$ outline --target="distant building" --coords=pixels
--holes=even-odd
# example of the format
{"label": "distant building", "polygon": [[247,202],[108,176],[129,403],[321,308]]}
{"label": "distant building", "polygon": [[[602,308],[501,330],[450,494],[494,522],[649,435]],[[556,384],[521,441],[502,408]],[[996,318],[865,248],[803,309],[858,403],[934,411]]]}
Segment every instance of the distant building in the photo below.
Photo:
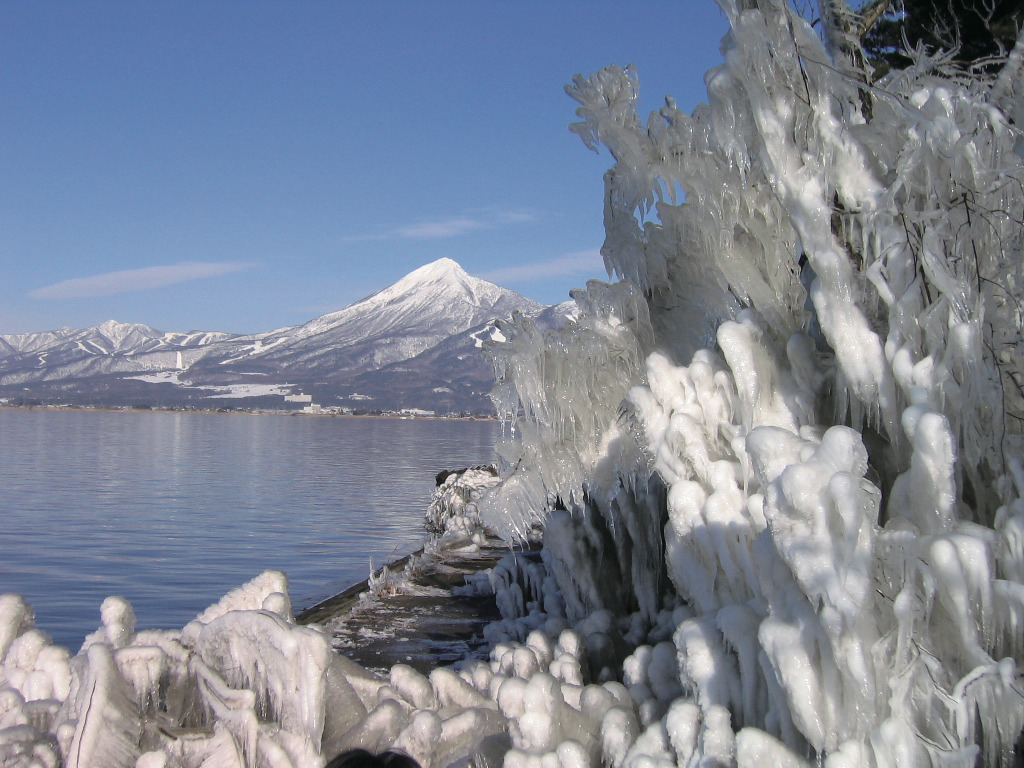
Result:
{"label": "distant building", "polygon": [[432,410],[427,410],[412,408],[408,408],[406,409],[402,409],[398,412],[401,416],[414,418],[421,417],[436,417],[436,412]]}
{"label": "distant building", "polygon": [[304,406],[300,412],[306,414],[319,414],[324,412],[319,404],[313,403],[311,395],[299,393],[300,394],[284,395],[285,402],[303,404]]}

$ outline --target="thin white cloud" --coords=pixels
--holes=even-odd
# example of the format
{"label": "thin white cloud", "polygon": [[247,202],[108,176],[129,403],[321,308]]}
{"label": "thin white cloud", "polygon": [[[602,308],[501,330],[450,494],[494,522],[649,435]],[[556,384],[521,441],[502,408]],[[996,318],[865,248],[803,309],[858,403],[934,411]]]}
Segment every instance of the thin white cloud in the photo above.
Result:
{"label": "thin white cloud", "polygon": [[187,281],[209,278],[252,268],[254,264],[243,262],[189,262],[117,271],[66,280],[30,291],[28,295],[34,299],[92,298],[164,287]]}
{"label": "thin white cloud", "polygon": [[499,284],[525,282],[541,278],[545,278],[580,275],[597,276],[606,274],[602,257],[598,249],[593,249],[565,254],[547,261],[525,264],[518,264],[479,274],[480,278]]}
{"label": "thin white cloud", "polygon": [[427,239],[456,237],[470,231],[481,229],[490,226],[485,221],[464,217],[454,217],[450,218],[426,221],[399,228],[398,235],[404,238]]}
{"label": "thin white cloud", "polygon": [[515,224],[531,223],[538,219],[535,215],[526,211],[490,209],[479,209],[462,214],[430,219],[422,219],[395,228],[390,233],[374,232],[353,235],[342,238],[342,242],[357,242],[389,239],[395,237],[406,239],[441,239],[457,237],[474,231]]}
{"label": "thin white cloud", "polygon": [[536,221],[537,217],[533,214],[525,211],[505,211],[498,213],[498,219],[503,222],[510,223],[530,223]]}

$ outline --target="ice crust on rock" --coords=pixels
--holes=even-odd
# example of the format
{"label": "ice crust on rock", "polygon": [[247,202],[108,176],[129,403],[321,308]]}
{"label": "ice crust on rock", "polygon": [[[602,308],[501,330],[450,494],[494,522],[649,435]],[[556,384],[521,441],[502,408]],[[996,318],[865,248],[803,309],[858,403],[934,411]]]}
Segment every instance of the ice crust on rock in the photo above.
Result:
{"label": "ice crust on rock", "polygon": [[495,402],[505,422],[498,479],[469,471],[446,479],[428,513],[432,526],[458,546],[477,547],[482,525],[516,540],[544,528],[541,563],[511,554],[464,589],[493,592],[503,618],[487,628],[491,656],[423,674],[399,664],[384,678],[333,652],[323,630],[295,625],[283,573],[268,572],[233,592],[178,632],[136,631],[130,604],[112,597],[101,608],[102,625],[74,657],[33,627],[31,610],[18,596],[0,595],[0,766],[320,766],[343,748],[403,749],[427,767],[542,768],[700,766],[1009,766],[1018,762],[1024,718],[1024,317],[1024,143],[1019,68],[990,82],[954,69],[941,53],[917,52],[911,66],[867,87],[841,29],[828,26],[844,4],[824,1],[825,42],[782,2],[720,0],[732,30],[723,42],[723,64],[706,75],[709,101],[687,116],[670,100],[644,123],[636,113],[637,74],[609,66],[568,86],[582,120],[572,128],[590,148],[608,147],[616,164],[605,178],[606,264],[616,283],[592,282],[572,295],[579,311],[553,331],[514,315],[485,345],[496,372]]}
{"label": "ice crust on rock", "polygon": [[478,504],[484,492],[498,483],[498,477],[491,467],[471,467],[463,470],[451,472],[440,484],[426,512],[426,528],[433,533],[451,535],[459,533],[471,537],[481,531]]}

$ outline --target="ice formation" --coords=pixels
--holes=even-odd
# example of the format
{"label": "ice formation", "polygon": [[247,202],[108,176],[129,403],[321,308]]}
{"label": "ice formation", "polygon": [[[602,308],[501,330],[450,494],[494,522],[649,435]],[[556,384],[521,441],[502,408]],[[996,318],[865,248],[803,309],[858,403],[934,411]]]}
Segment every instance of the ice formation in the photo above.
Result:
{"label": "ice formation", "polygon": [[440,482],[426,513],[426,529],[432,533],[444,535],[462,534],[470,537],[479,536],[481,529],[479,514],[479,503],[485,491],[497,484],[498,480],[493,467],[473,467],[450,472]]}
{"label": "ice formation", "polygon": [[508,465],[483,519],[514,532],[544,519],[546,570],[557,583],[570,627],[603,616],[602,659],[588,674],[619,679],[632,694],[636,723],[617,711],[602,718],[601,760],[614,766],[756,764],[850,766],[1012,764],[1024,721],[1024,634],[1022,426],[1024,422],[1024,236],[1023,37],[1003,74],[990,82],[954,70],[942,55],[919,52],[911,68],[870,84],[846,36],[819,36],[783,2],[720,2],[732,29],[723,44],[724,63],[706,75],[709,102],[686,116],[670,100],[644,123],[635,113],[637,73],[611,66],[566,88],[580,104],[574,130],[589,147],[607,146],[616,162],[605,178],[606,265],[620,282],[587,286],[576,327],[540,335],[523,319],[502,326],[506,344],[493,344],[500,410],[514,415],[517,440],[501,450]]}
{"label": "ice formation", "polygon": [[841,0],[822,0],[822,37],[780,0],[719,0],[732,28],[723,43],[723,64],[706,75],[709,101],[687,116],[670,100],[644,123],[635,113],[637,73],[612,66],[568,86],[582,120],[572,128],[590,147],[607,146],[616,162],[605,178],[606,264],[619,281],[574,292],[579,311],[570,324],[547,332],[516,316],[487,345],[498,375],[494,400],[511,427],[500,446],[501,481],[468,473],[446,480],[430,510],[431,525],[472,547],[481,522],[513,539],[544,526],[542,563],[511,556],[465,587],[493,591],[504,618],[487,628],[491,657],[423,674],[400,664],[383,678],[334,653],[323,630],[295,625],[283,575],[271,571],[229,595],[178,632],[136,632],[131,605],[112,597],[101,608],[102,625],[74,657],[33,627],[31,610],[18,596],[0,596],[0,766],[275,766],[319,766],[343,748],[402,749],[425,765],[536,768],[699,766],[990,766],[1019,764],[1024,716],[1024,273],[1024,37],[992,81],[956,70],[941,53],[918,52],[912,66],[872,84],[861,69]]}

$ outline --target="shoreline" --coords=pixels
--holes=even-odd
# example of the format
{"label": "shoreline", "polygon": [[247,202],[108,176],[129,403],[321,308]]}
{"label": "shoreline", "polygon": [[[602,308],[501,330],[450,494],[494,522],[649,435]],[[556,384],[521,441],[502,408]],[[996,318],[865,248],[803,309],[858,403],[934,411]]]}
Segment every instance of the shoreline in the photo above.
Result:
{"label": "shoreline", "polygon": [[[318,624],[336,617],[349,608],[356,604],[361,596],[368,593],[370,589],[369,577],[348,587],[341,592],[326,598],[296,613],[294,618],[298,624]],[[419,549],[382,566],[392,573],[396,573],[404,568],[415,557],[423,556],[424,548]]]}
{"label": "shoreline", "polygon": [[216,408],[197,408],[109,406],[51,405],[44,404],[24,405],[0,404],[0,410],[63,412],[121,413],[132,414],[190,414],[228,416],[232,415],[253,416],[286,416],[320,418],[389,419],[400,420],[475,421],[497,422],[501,420],[496,416],[475,415],[467,416],[443,415],[405,415],[398,413],[336,413],[328,412],[306,413],[300,410],[286,410],[235,408],[228,407]]}
{"label": "shoreline", "polygon": [[[480,589],[480,573],[494,569],[510,554],[531,561],[540,560],[540,548],[537,544],[525,549],[514,549],[499,539],[489,536],[484,545],[471,549],[454,547],[428,552],[423,548],[389,563],[373,575],[314,605],[295,613],[295,622],[300,625],[318,625],[329,635],[334,651],[370,670],[383,672],[398,664],[405,664],[425,674],[435,668],[486,656],[490,648],[485,631],[486,626],[503,618],[493,589]],[[384,584],[383,590],[374,587],[378,580]]]}

